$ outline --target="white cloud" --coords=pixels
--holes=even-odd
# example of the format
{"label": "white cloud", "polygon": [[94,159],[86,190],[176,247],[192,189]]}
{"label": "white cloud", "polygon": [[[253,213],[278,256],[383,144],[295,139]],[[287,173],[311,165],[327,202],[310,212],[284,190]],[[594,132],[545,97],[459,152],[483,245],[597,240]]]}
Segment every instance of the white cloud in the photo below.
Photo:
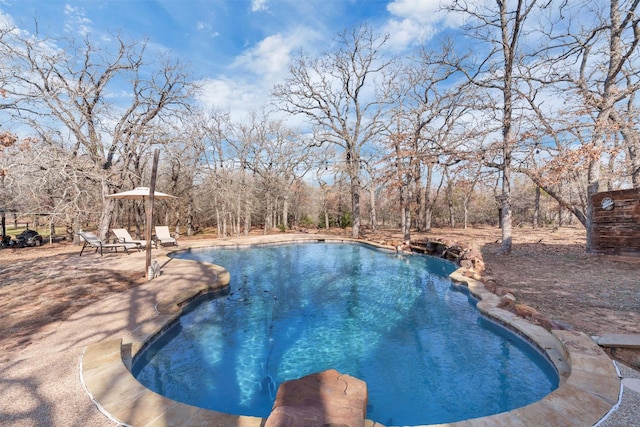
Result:
{"label": "white cloud", "polygon": [[437,33],[446,28],[460,25],[460,21],[452,14],[442,9],[443,0],[395,0],[387,5],[387,11],[393,16],[384,27],[384,31],[390,34],[389,46],[394,50],[399,51],[404,49],[410,46],[433,38]]}
{"label": "white cloud", "polygon": [[211,28],[211,24],[207,22],[200,21],[196,23],[196,29],[199,31],[209,31]]}
{"label": "white cloud", "polygon": [[217,108],[230,111],[232,118],[239,121],[248,119],[249,111],[258,111],[267,105],[272,87],[286,72],[292,46],[291,41],[278,34],[266,38],[253,48],[249,49],[236,58],[231,67],[234,73],[233,77],[223,76],[206,80],[202,82],[204,88],[200,97],[200,101],[205,109]]}
{"label": "white cloud", "polygon": [[93,23],[86,15],[85,9],[78,7],[74,7],[68,4],[65,4],[64,13],[67,17],[64,28],[67,33],[77,32],[83,36],[91,32],[91,26]]}
{"label": "white cloud", "polygon": [[388,4],[387,9],[390,13],[396,16],[407,17],[413,17],[422,22],[432,20],[435,14],[437,13],[441,6],[441,0],[395,0]]}
{"label": "white cloud", "polygon": [[386,24],[384,28],[384,32],[389,34],[390,38],[387,45],[392,51],[401,51],[412,45],[413,45],[422,41],[429,37],[433,33],[432,30],[429,34],[425,33],[429,28],[425,28],[416,21],[411,19],[401,19],[403,20],[390,19]]}
{"label": "white cloud", "polygon": [[276,33],[265,38],[254,46],[246,50],[236,58],[231,67],[235,70],[241,73],[246,72],[252,74],[251,78],[260,80],[263,84],[267,83],[271,86],[274,82],[280,80],[287,71],[290,58],[292,52],[300,48],[307,50],[310,46],[314,45],[316,41],[320,39],[321,35],[314,31],[307,28],[300,27],[291,31],[287,34]]}
{"label": "white cloud", "polygon": [[4,30],[8,30],[14,28],[15,25],[11,16],[7,14],[5,14],[1,9],[0,12],[0,29],[4,31]]}
{"label": "white cloud", "polygon": [[272,76],[279,75],[288,64],[291,50],[294,46],[291,40],[288,40],[280,34],[275,34],[264,39],[254,47],[246,51],[235,60],[233,66],[235,68],[240,67],[256,74],[261,74],[267,76]]}
{"label": "white cloud", "polygon": [[214,108],[229,111],[233,119],[238,121],[247,120],[251,111],[257,111],[263,108],[266,104],[265,100],[269,97],[270,89],[242,77],[238,78],[219,77],[214,79],[209,79],[201,82],[203,88],[199,100],[203,108],[207,110]]}
{"label": "white cloud", "polygon": [[204,88],[199,100],[205,109],[216,108],[230,111],[233,120],[240,120],[247,119],[249,111],[259,111],[269,104],[271,91],[274,85],[282,81],[287,74],[291,52],[314,43],[322,35],[305,28],[299,28],[286,35],[276,34],[267,37],[238,56],[230,67],[233,74],[210,79],[201,82]]}
{"label": "white cloud", "polygon": [[264,11],[268,9],[268,0],[252,0],[251,9],[252,12]]}
{"label": "white cloud", "polygon": [[212,26],[210,23],[202,21],[198,21],[196,24],[196,29],[197,31],[205,33],[208,37],[212,38],[219,37],[220,33],[216,31],[212,31]]}

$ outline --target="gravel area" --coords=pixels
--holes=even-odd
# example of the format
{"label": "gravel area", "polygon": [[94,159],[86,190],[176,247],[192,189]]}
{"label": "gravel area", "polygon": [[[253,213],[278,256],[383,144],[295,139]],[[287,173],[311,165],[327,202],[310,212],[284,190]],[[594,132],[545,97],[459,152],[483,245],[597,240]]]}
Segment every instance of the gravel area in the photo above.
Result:
{"label": "gravel area", "polygon": [[[598,424],[599,427],[640,427],[640,392],[632,389],[628,387],[624,387],[620,405]],[[623,378],[633,378],[640,379],[640,372],[630,368],[618,362],[617,366]]]}

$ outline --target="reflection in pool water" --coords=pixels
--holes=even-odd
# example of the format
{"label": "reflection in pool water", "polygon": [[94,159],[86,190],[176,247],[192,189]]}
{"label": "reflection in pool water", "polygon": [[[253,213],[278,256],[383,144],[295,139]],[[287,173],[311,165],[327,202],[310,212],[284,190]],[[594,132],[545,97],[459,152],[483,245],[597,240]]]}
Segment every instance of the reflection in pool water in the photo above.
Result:
{"label": "reflection in pool water", "polygon": [[410,425],[449,422],[499,413],[539,400],[558,386],[558,376],[549,362],[519,337],[484,319],[464,288],[453,286],[447,276],[456,268],[453,264],[439,259],[417,255],[400,255],[357,244],[309,243],[232,249],[214,248],[184,252],[178,257],[212,262],[225,267],[232,274],[228,295],[202,298],[192,305],[174,326],[136,358],[132,373],[147,387],[177,401],[228,413],[266,417],[270,413],[277,387],[284,381],[332,368],[366,381],[369,394],[368,418],[387,425]]}

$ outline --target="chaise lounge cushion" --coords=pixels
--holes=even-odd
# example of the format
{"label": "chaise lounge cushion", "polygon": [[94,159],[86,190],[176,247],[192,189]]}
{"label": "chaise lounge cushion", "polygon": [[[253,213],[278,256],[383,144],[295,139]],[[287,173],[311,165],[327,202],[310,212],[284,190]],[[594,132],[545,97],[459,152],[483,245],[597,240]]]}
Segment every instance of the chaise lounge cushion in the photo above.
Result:
{"label": "chaise lounge cushion", "polygon": [[97,253],[99,249],[101,255],[103,255],[103,248],[114,249],[116,253],[118,248],[124,249],[127,254],[129,249],[136,249],[140,250],[141,246],[137,243],[126,243],[122,242],[118,243],[112,243],[104,242],[100,239],[93,233],[84,231],[80,231],[78,234],[84,242],[80,255],[81,256],[85,248],[88,246],[95,248]]}
{"label": "chaise lounge cushion", "polygon": [[178,245],[177,240],[171,236],[168,226],[155,226],[156,239],[162,246],[169,245]]}

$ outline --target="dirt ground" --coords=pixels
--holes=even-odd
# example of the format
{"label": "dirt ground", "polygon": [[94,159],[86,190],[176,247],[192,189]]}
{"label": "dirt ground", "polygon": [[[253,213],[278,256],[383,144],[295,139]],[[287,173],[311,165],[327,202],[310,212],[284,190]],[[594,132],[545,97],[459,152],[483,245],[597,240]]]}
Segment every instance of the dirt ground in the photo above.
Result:
{"label": "dirt ground", "polygon": [[[500,230],[495,228],[453,229],[435,229],[425,234],[413,234],[412,238],[439,238],[474,246],[482,252],[486,268],[482,280],[493,279],[501,286],[511,289],[519,301],[533,308],[567,329],[575,329],[591,335],[601,335],[605,333],[640,333],[640,259],[625,259],[585,254],[585,232],[578,228],[529,228],[514,228],[512,253],[506,256],[497,254],[500,247]],[[53,327],[79,309],[112,293],[121,292],[144,281],[143,273],[120,272],[74,268],[61,261],[78,255],[80,247],[65,242],[33,248],[0,249],[0,357],[5,361],[12,351],[28,346],[44,330]],[[620,352],[613,355],[635,369],[640,369],[640,357],[637,353]],[[399,238],[395,231],[383,231],[373,235],[366,236],[373,240]],[[335,232],[347,235],[346,231],[340,230]]]}
{"label": "dirt ground", "polygon": [[70,257],[77,257],[80,250],[79,246],[64,242],[32,248],[0,249],[0,356],[3,360],[8,356],[8,352],[28,346],[39,334],[49,328],[54,328],[58,322],[62,321],[81,308],[109,295],[116,292],[121,292],[144,281],[144,273],[118,272],[99,270],[75,268],[61,262]]}

